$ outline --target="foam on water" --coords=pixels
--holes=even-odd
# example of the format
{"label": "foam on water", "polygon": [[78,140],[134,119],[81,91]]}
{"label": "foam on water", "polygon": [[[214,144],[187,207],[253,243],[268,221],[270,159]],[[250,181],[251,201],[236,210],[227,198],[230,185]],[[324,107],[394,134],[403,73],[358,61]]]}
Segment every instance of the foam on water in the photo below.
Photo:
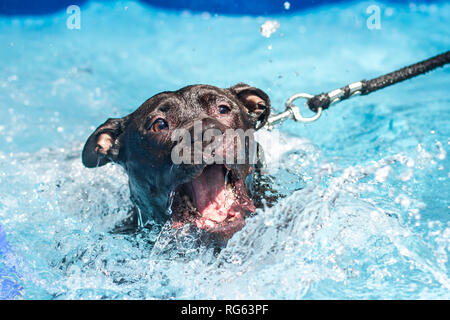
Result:
{"label": "foam on water", "polygon": [[126,175],[120,167],[109,165],[89,171],[79,161],[82,144],[93,128],[109,117],[125,115],[155,93],[193,83],[208,83],[226,87],[242,80],[268,91],[278,112],[287,96],[298,91],[317,93],[392,70],[448,49],[450,42],[448,35],[449,5],[410,6],[382,4],[382,29],[376,31],[365,28],[366,4],[340,5],[273,17],[281,26],[268,40],[259,33],[259,27],[269,18],[231,17],[164,12],[133,3],[93,4],[82,8],[82,28],[78,31],[66,30],[64,13],[42,18],[0,18],[0,134],[0,223],[7,237],[0,232],[0,298],[8,298],[224,298],[284,298],[305,299],[328,298],[450,298],[449,260],[450,226],[448,217],[449,181],[449,72],[448,67],[378,93],[333,106],[318,122],[307,126],[287,122],[273,132],[259,131],[258,138],[263,145],[274,185],[285,197],[274,206],[259,211],[220,253],[196,244],[196,233],[175,232],[167,225],[161,233],[146,230],[136,235],[114,235],[109,232],[117,222],[126,217],[130,206]]}

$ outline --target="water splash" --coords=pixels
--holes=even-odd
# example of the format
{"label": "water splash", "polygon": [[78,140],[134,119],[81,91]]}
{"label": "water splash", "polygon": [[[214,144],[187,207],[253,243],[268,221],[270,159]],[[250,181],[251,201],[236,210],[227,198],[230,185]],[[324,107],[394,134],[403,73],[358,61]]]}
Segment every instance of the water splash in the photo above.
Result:
{"label": "water splash", "polygon": [[167,215],[170,216],[172,215],[172,206],[175,195],[175,191],[173,190],[172,190],[169,195],[168,202],[168,204],[166,212]]}
{"label": "water splash", "polygon": [[268,20],[261,25],[260,30],[261,35],[267,38],[270,38],[273,33],[277,31],[277,30],[280,26],[279,22],[275,20]]}
{"label": "water splash", "polygon": [[[36,162],[31,154],[2,155],[1,167],[7,173],[12,165],[16,173],[2,178],[12,187],[1,201],[0,220],[6,226],[16,244],[26,237],[28,245],[18,251],[23,258],[25,298],[43,295],[42,291],[54,298],[233,298],[323,298],[331,295],[348,298],[401,297],[429,297],[431,288],[442,297],[448,297],[449,280],[446,271],[449,226],[435,221],[434,234],[420,234],[409,225],[416,219],[407,213],[421,211],[424,205],[409,194],[409,205],[392,201],[400,196],[395,190],[384,198],[379,196],[385,188],[392,189],[398,184],[395,172],[412,168],[416,177],[418,164],[423,165],[423,158],[439,158],[439,152],[432,154],[422,144],[414,158],[400,153],[365,165],[341,167],[320,157],[320,151],[305,140],[300,144],[295,144],[296,138],[282,137],[296,147],[281,153],[282,167],[288,164],[296,170],[278,176],[282,181],[287,175],[298,179],[301,175],[312,177],[300,190],[294,183],[287,197],[273,207],[258,211],[220,253],[199,243],[201,235],[189,226],[176,230],[167,223],[160,232],[145,230],[136,235],[115,235],[109,233],[118,221],[126,217],[130,204],[125,174],[117,166],[109,165],[93,170],[84,169],[79,160],[70,156],[80,152],[80,148],[40,151],[40,156],[45,162]],[[267,150],[269,157],[281,151],[284,146]],[[365,290],[353,289],[365,286]]]}
{"label": "water splash", "polygon": [[23,289],[20,283],[20,273],[17,269],[17,258],[11,250],[10,245],[6,241],[6,236],[1,225],[0,226],[0,300],[8,300],[17,299],[21,297],[23,293]]}

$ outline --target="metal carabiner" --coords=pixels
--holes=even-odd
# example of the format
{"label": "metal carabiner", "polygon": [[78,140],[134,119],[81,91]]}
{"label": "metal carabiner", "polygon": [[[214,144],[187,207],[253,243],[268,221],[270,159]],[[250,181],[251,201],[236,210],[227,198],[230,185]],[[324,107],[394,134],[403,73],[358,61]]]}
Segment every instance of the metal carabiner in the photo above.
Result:
{"label": "metal carabiner", "polygon": [[295,121],[300,122],[309,123],[315,121],[320,118],[321,114],[322,114],[323,108],[319,107],[316,114],[311,117],[304,117],[301,113],[299,107],[293,104],[294,101],[300,98],[304,98],[308,101],[310,99],[314,96],[306,93],[299,93],[295,94],[288,99],[286,103],[286,109],[284,112],[274,115],[270,116],[265,125],[267,129],[271,130],[274,124],[281,122],[289,118],[293,118]]}
{"label": "metal carabiner", "polygon": [[308,100],[314,97],[313,95],[305,93],[297,93],[299,94],[295,94],[289,98],[286,104],[287,109],[293,110],[292,111],[294,120],[300,122],[308,123],[313,122],[320,118],[321,115],[324,108],[320,107],[317,109],[317,113],[314,116],[310,117],[304,117],[301,115],[299,107],[294,105],[293,102],[298,99],[301,98],[305,98],[307,101],[305,102],[305,106],[306,104]]}

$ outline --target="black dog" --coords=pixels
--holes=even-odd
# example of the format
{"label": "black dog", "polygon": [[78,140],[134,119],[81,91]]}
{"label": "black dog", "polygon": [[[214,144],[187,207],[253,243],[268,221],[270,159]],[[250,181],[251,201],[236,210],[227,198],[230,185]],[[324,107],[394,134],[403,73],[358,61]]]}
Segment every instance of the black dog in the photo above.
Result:
{"label": "black dog", "polygon": [[[259,174],[260,162],[251,162],[248,156],[243,163],[218,163],[196,162],[175,164],[172,158],[174,148],[184,141],[183,138],[173,141],[172,135],[176,129],[184,129],[191,134],[195,134],[194,121],[201,121],[201,135],[208,129],[217,130],[224,137],[228,129],[257,129],[264,125],[270,113],[270,101],[268,96],[260,89],[241,83],[230,88],[224,89],[207,85],[194,85],[185,87],[177,91],[160,93],[147,100],[134,112],[122,118],[109,119],[94,131],[85,144],[82,154],[82,161],[85,166],[91,168],[104,165],[110,161],[120,164],[128,174],[131,199],[135,206],[133,218],[137,225],[144,226],[150,223],[162,224],[171,217],[173,227],[177,228],[189,223],[221,239],[226,240],[243,227],[245,218],[255,210],[255,185],[254,176]],[[234,140],[232,147],[249,149],[248,143],[238,143]],[[219,154],[228,152],[228,146],[214,152]],[[194,138],[190,143],[194,145],[199,140]],[[233,160],[236,160],[237,152],[233,152]],[[192,154],[187,158],[194,159]],[[202,142],[203,149],[206,142]]]}

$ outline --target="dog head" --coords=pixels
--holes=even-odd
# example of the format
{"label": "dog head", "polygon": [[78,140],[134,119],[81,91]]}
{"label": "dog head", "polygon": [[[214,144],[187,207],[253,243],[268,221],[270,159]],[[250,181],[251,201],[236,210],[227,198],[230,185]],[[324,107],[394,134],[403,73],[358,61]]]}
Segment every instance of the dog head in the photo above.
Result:
{"label": "dog head", "polygon": [[240,83],[230,88],[224,89],[207,85],[194,85],[185,87],[177,91],[159,93],[146,101],[134,112],[122,118],[109,119],[92,133],[85,144],[82,154],[83,165],[90,168],[101,166],[112,161],[123,166],[129,177],[129,183],[132,202],[137,206],[143,224],[151,220],[161,224],[170,217],[175,228],[190,223],[223,239],[227,239],[243,227],[245,217],[255,211],[249,191],[254,167],[258,160],[252,133],[264,125],[270,113],[270,100],[262,90]]}

